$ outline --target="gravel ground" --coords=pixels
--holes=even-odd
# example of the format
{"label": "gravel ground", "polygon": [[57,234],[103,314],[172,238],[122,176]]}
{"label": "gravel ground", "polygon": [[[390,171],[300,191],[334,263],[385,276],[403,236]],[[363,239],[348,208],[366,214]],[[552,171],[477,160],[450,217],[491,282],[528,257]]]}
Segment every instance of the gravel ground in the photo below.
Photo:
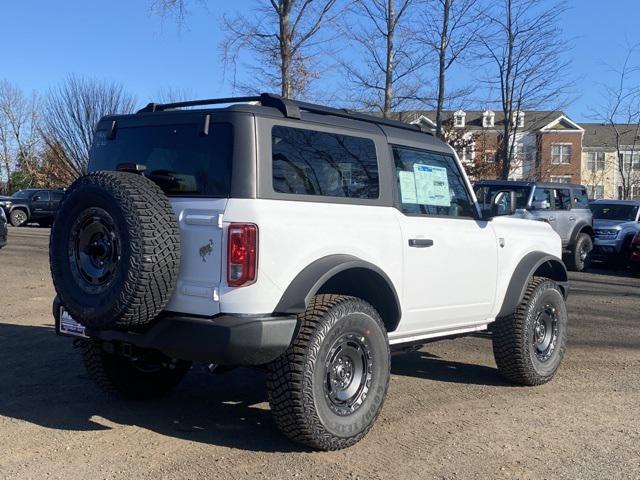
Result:
{"label": "gravel ground", "polygon": [[281,437],[271,419],[264,389],[263,373],[242,368],[215,376],[195,366],[173,395],[165,399],[141,403],[112,401],[103,396],[88,380],[70,340],[54,337],[51,312],[52,289],[47,260],[48,229],[23,228],[10,230],[9,244],[0,255],[0,478],[112,479],[281,478],[563,479],[640,479],[640,280],[631,274],[597,270],[571,276],[569,348],[560,372],[550,384],[535,388],[514,387],[503,382],[495,370],[489,337],[483,335],[428,344],[422,351],[394,357],[389,395],[377,424],[361,443],[345,451],[327,453],[307,451]]}

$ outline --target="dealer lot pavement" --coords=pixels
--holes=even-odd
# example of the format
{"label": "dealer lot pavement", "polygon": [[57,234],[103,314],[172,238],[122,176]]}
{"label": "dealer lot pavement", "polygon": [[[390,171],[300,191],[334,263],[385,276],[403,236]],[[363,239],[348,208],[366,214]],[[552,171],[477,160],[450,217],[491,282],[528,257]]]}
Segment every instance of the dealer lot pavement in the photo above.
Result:
{"label": "dealer lot pavement", "polygon": [[636,275],[597,270],[571,276],[569,351],[556,379],[539,388],[515,387],[502,382],[493,363],[490,338],[486,335],[430,344],[420,351],[394,357],[389,395],[379,421],[364,441],[345,451],[325,453],[307,451],[281,437],[270,417],[262,372],[242,368],[213,376],[197,365],[171,397],[147,402],[119,402],[103,396],[87,378],[71,340],[54,337],[50,304],[54,294],[48,270],[48,229],[11,228],[8,246],[0,251],[0,447],[0,478],[99,478],[369,478],[503,478],[640,479],[640,280]]}

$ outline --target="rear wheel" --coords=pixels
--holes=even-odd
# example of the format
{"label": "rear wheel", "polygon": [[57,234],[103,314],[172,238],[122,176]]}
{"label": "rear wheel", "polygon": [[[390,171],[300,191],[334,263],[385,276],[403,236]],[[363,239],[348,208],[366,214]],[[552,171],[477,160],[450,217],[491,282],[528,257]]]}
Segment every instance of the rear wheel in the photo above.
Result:
{"label": "rear wheel", "polygon": [[364,437],[373,425],[381,409],[388,387],[390,367],[390,356],[386,331],[378,314],[372,306],[362,300],[352,297],[336,295],[317,295],[311,301],[305,313],[300,316],[301,325],[298,335],[289,348],[282,356],[270,364],[267,384],[270,405],[276,422],[281,431],[293,440],[311,447],[324,450],[334,450],[349,447]]}
{"label": "rear wheel", "polygon": [[590,236],[585,233],[580,233],[577,237],[572,251],[568,256],[567,261],[567,265],[570,270],[579,272],[589,268],[591,261],[591,253],[593,249],[593,242]]}
{"label": "rear wheel", "polygon": [[23,225],[27,222],[28,216],[25,210],[19,209],[14,209],[10,214],[10,222],[14,227],[18,227]]}
{"label": "rear wheel", "polygon": [[[183,378],[191,366],[190,362],[171,359],[155,351],[145,350],[138,350],[127,356],[112,351],[108,351],[102,343],[91,340],[81,342],[80,347],[84,363],[90,378],[105,392],[114,396],[127,399],[143,399],[161,396],[172,390]],[[108,344],[113,349],[114,345]]]}
{"label": "rear wheel", "polygon": [[507,380],[524,385],[539,385],[547,382],[553,377],[560,365],[566,348],[568,319],[564,299],[556,283],[546,278],[534,277],[530,281],[520,304],[512,315],[500,318],[495,322],[492,330],[494,357],[499,371]]}

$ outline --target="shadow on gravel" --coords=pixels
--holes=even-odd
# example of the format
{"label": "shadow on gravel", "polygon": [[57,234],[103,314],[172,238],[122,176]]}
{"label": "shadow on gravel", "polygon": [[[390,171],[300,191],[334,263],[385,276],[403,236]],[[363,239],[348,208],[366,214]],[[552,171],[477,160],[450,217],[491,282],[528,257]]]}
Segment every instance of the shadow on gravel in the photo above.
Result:
{"label": "shadow on gravel", "polygon": [[133,425],[165,435],[192,441],[254,451],[281,452],[299,451],[305,449],[288,441],[277,429],[267,408],[263,372],[251,369],[238,369],[219,375],[207,373],[202,366],[195,365],[185,379],[170,396],[152,401],[138,402],[114,400],[102,394],[87,377],[78,352],[74,350],[70,339],[56,337],[51,327],[32,327],[0,323],[0,416],[26,421],[48,428],[71,431],[89,431],[112,429],[112,424]]}
{"label": "shadow on gravel", "polygon": [[444,360],[436,356],[423,351],[418,351],[392,357],[392,374],[426,379],[443,382],[492,386],[514,386],[503,380],[496,369],[482,365],[469,364]]}

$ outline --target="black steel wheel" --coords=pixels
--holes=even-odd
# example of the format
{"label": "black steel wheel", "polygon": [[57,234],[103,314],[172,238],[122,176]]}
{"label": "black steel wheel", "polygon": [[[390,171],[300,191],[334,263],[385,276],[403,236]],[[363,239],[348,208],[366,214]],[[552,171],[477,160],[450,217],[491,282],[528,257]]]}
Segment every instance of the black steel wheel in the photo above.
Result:
{"label": "black steel wheel", "polygon": [[121,257],[120,232],[111,215],[103,209],[91,207],[83,211],[78,216],[71,229],[68,248],[71,271],[79,287],[88,293],[98,293],[104,291],[114,279]]}
{"label": "black steel wheel", "polygon": [[568,319],[563,295],[556,283],[547,278],[535,277],[530,281],[522,301],[513,314],[499,319],[494,323],[492,329],[494,357],[500,373],[509,380],[524,385],[539,385],[547,382],[554,376],[560,365],[566,348]]}
{"label": "black steel wheel", "polygon": [[329,294],[314,296],[304,314],[300,315],[300,330],[288,350],[268,366],[267,388],[272,412],[277,425],[283,433],[293,440],[316,449],[333,450],[349,447],[364,437],[373,425],[382,407],[388,386],[390,367],[390,355],[386,331],[378,314],[371,305],[358,298]]}

